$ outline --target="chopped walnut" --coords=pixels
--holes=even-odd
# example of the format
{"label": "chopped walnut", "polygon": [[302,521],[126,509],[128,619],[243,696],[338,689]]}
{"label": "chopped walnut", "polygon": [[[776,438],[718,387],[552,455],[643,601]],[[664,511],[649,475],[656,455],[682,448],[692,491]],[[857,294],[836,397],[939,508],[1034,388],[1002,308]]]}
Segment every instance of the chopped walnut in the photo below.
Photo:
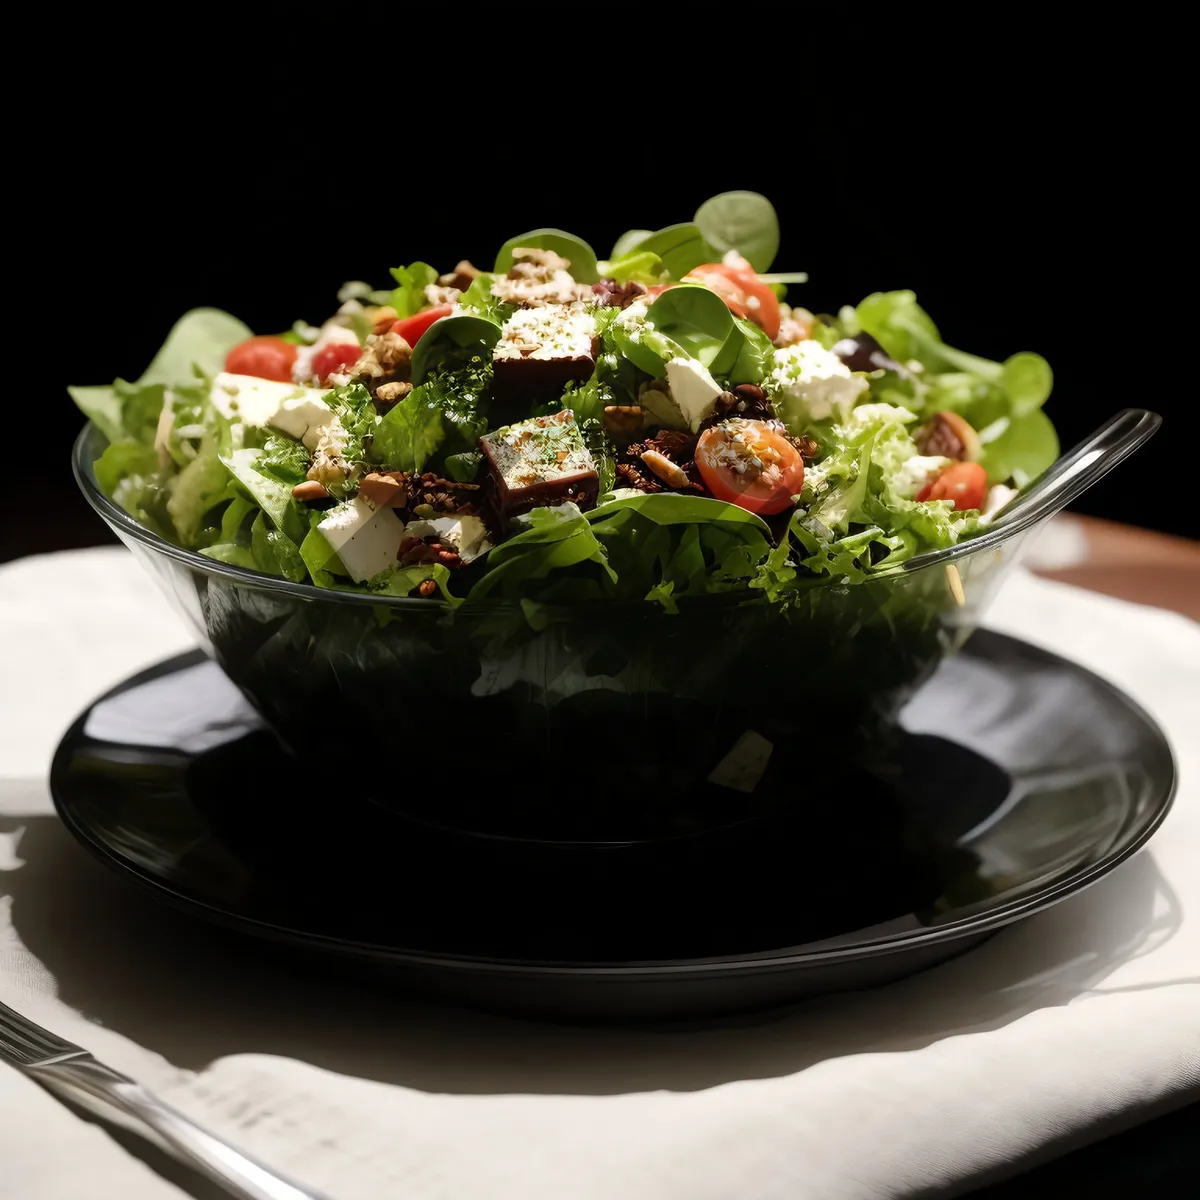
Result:
{"label": "chopped walnut", "polygon": [[370,336],[361,356],[348,373],[354,380],[364,383],[371,390],[377,389],[378,384],[395,380],[408,380],[411,368],[412,348],[402,336],[392,332]]}
{"label": "chopped walnut", "polygon": [[381,384],[376,387],[374,395],[376,406],[381,412],[385,412],[413,391],[413,384],[409,381],[394,381]]}
{"label": "chopped walnut", "polygon": [[336,417],[330,424],[322,429],[314,450],[313,462],[307,473],[307,479],[318,483],[327,488],[344,483],[350,476],[352,468],[344,456],[344,440],[348,434]]}
{"label": "chopped walnut", "polygon": [[467,260],[460,260],[453,272],[444,274],[438,278],[437,283],[444,287],[457,289],[461,292],[467,290],[478,276],[482,274],[481,270]]}

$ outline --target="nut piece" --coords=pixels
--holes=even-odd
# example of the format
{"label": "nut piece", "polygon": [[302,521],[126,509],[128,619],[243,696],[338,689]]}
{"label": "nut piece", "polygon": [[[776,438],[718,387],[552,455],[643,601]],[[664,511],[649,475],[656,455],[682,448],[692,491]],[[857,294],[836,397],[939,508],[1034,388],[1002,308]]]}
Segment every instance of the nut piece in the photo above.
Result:
{"label": "nut piece", "polygon": [[307,503],[312,503],[330,499],[330,493],[321,483],[314,480],[308,480],[296,485],[292,490],[292,495],[295,500]]}
{"label": "nut piece", "polygon": [[655,450],[645,450],[640,457],[644,464],[659,478],[671,487],[678,488],[689,488],[692,482],[682,469],[663,454]]}
{"label": "nut piece", "polygon": [[350,371],[351,377],[365,382],[382,381],[391,377],[406,378],[410,371],[412,348],[402,336],[391,331],[369,339],[362,354]]}
{"label": "nut piece", "polygon": [[419,595],[424,598],[430,598],[434,596],[437,590],[437,583],[432,579],[427,579],[422,581],[418,588]]}
{"label": "nut piece", "polygon": [[949,411],[939,411],[922,428],[916,431],[915,438],[922,455],[950,457],[957,460],[978,461],[982,450],[978,435],[972,426],[959,414]]}
{"label": "nut piece", "polygon": [[640,405],[610,405],[603,409],[603,423],[610,435],[617,439],[627,439],[641,430],[644,425],[644,411]]}
{"label": "nut piece", "polygon": [[385,474],[371,472],[362,479],[359,486],[359,494],[378,508],[402,508],[408,503],[408,478],[401,472],[389,472]]}
{"label": "nut piece", "polygon": [[440,286],[466,291],[482,271],[467,260],[460,260],[453,272],[439,276],[437,282]]}
{"label": "nut piece", "polygon": [[398,318],[398,313],[392,306],[386,305],[369,311],[372,322],[372,333],[381,335],[389,331],[392,325]]}
{"label": "nut piece", "polygon": [[412,392],[413,386],[410,381],[394,381],[389,383],[380,384],[375,390],[375,398],[385,409],[389,408]]}

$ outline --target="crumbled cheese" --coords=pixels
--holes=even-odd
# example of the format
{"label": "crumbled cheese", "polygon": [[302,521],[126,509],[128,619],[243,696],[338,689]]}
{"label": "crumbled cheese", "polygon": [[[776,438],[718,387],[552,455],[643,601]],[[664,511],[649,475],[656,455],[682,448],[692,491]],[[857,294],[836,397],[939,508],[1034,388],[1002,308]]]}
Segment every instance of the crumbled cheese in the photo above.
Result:
{"label": "crumbled cheese", "polygon": [[[315,433],[316,438],[311,448],[314,453],[313,463],[307,474],[307,478],[319,482],[325,487],[343,482],[350,476],[351,468],[344,456],[345,448],[349,435],[335,415],[331,423],[320,429],[309,429],[309,436]],[[309,446],[307,434],[304,445]]]}
{"label": "crumbled cheese", "polygon": [[590,285],[577,283],[569,273],[570,262],[553,251],[533,248],[516,248],[513,252],[513,263],[506,277],[494,279],[492,286],[492,296],[504,302],[533,306],[548,304],[568,304],[573,302],[594,301],[595,297]]}
{"label": "crumbled cheese", "polygon": [[915,455],[904,461],[891,477],[891,488],[896,495],[905,499],[913,499],[928,482],[950,466],[953,460],[947,457]]}
{"label": "crumbled cheese", "polygon": [[592,357],[596,330],[595,319],[581,304],[567,305],[557,304],[519,310],[503,324],[501,337],[494,350],[495,359],[529,359],[542,360]]}
{"label": "crumbled cheese", "polygon": [[854,408],[841,423],[841,427],[851,436],[866,432],[874,428],[894,424],[906,425],[916,421],[918,416],[902,406],[876,402],[863,404]]}
{"label": "crumbled cheese", "polygon": [[866,379],[853,373],[838,357],[814,340],[808,340],[774,351],[774,366],[769,376],[770,388],[800,406],[808,421],[821,421],[833,416],[843,420],[869,385]]}
{"label": "crumbled cheese", "polygon": [[405,529],[405,536],[422,538],[435,537],[444,545],[458,553],[465,565],[492,549],[487,537],[487,528],[480,518],[470,514],[410,521]]}

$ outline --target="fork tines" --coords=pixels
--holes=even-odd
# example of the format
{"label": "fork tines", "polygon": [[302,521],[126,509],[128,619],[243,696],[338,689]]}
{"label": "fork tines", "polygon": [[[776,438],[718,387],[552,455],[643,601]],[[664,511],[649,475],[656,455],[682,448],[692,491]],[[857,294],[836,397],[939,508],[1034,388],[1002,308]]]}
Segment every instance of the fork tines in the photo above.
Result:
{"label": "fork tines", "polygon": [[47,1031],[0,1002],[0,1060],[5,1060],[19,1067],[30,1066],[73,1055],[87,1053],[81,1048]]}

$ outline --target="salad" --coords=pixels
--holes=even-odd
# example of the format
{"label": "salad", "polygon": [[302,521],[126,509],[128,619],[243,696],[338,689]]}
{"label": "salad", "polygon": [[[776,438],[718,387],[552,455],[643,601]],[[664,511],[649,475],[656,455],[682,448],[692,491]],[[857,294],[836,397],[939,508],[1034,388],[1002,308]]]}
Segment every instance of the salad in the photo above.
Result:
{"label": "salad", "polygon": [[222,563],[333,589],[462,600],[644,598],[674,611],[682,596],[758,588],[773,601],[821,582],[853,584],[897,568],[912,556],[968,538],[1058,456],[1057,436],[1042,410],[1053,380],[1045,359],[1025,351],[996,363],[947,346],[911,291],[878,292],[831,315],[802,307],[804,275],[771,272],[780,230],[770,202],[753,192],[729,192],[705,202],[690,222],[623,234],[605,260],[578,237],[552,227],[528,231],[506,241],[487,270],[463,260],[448,272],[420,261],[391,268],[391,289],[349,282],[325,322],[258,337],[226,312],[199,308],[182,317],[141,379],[69,391],[109,443],[94,465],[99,487],[134,519],[163,538]]}

